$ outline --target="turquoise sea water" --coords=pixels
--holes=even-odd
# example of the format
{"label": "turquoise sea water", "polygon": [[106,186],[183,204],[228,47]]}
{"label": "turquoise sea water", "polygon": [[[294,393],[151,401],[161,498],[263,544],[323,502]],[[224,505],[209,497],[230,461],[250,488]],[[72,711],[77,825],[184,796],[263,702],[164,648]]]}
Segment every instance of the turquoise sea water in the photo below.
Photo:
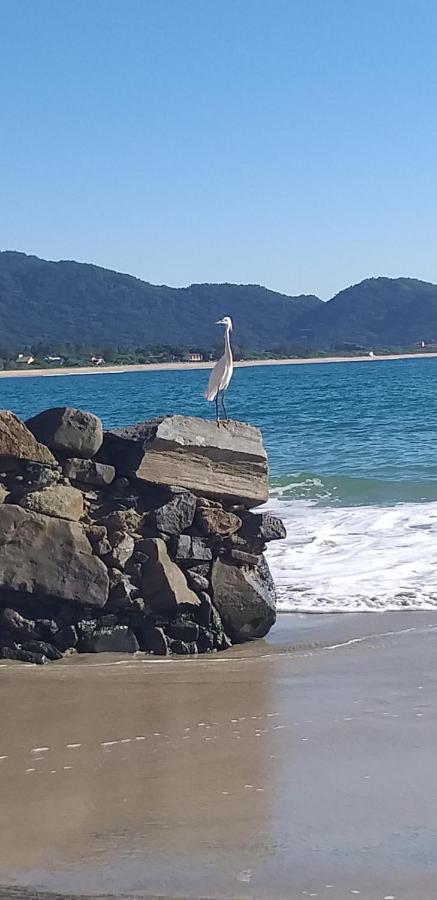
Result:
{"label": "turquoise sea water", "polygon": [[[271,469],[271,505],[286,519],[289,532],[287,541],[270,547],[270,560],[278,584],[283,609],[355,609],[437,606],[437,359],[422,359],[241,368],[236,370],[226,401],[230,416],[262,427]],[[172,412],[212,417],[214,408],[202,398],[209,373],[203,370],[0,379],[0,405],[25,418],[48,406],[73,405],[96,412],[109,427]]]}

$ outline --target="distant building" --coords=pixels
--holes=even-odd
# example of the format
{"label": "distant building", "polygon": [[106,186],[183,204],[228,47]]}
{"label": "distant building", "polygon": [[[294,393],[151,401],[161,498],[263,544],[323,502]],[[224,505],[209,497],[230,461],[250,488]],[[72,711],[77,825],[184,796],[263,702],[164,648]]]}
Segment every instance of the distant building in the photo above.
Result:
{"label": "distant building", "polygon": [[201,362],[205,359],[204,358],[203,354],[198,352],[189,352],[187,356],[187,361],[192,362]]}
{"label": "distant building", "polygon": [[25,355],[21,353],[19,353],[16,360],[16,363],[25,365],[29,365],[34,362],[34,357],[31,355]]}
{"label": "distant building", "polygon": [[63,357],[57,356],[46,356],[44,361],[51,362],[56,362],[60,364],[61,365],[63,365],[64,361]]}
{"label": "distant building", "polygon": [[104,365],[105,363],[105,361],[103,357],[97,357],[93,356],[90,361],[91,361],[92,364],[96,366]]}

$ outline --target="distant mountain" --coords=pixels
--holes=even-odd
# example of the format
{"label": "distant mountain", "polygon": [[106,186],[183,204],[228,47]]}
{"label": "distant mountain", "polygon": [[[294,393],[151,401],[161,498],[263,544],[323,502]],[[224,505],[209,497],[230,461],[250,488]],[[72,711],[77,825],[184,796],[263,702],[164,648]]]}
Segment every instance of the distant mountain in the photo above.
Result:
{"label": "distant mountain", "polygon": [[258,285],[201,284],[179,289],[149,284],[129,275],[114,272],[97,266],[69,261],[51,262],[13,251],[0,252],[0,346],[16,349],[37,343],[46,343],[54,347],[68,342],[100,347],[169,345],[208,348],[215,346],[219,338],[215,320],[229,314],[234,320],[235,340],[240,346],[253,350],[270,350],[278,347],[328,349],[347,343],[379,347],[407,346],[421,340],[437,339],[437,286],[409,278],[384,278],[368,279],[341,292],[325,303],[313,295],[289,296],[271,291]]}
{"label": "distant mountain", "polygon": [[66,341],[107,346],[141,346],[161,344],[208,347],[216,344],[220,334],[214,323],[225,315],[232,316],[239,343],[254,349],[268,348],[282,339],[290,343],[301,330],[300,321],[323,303],[316,297],[288,297],[256,285],[201,284],[179,289],[152,285],[136,278],[92,265],[68,261],[50,262],[20,253],[7,251],[0,254],[0,344],[21,347],[36,341],[62,343]]}
{"label": "distant mountain", "polygon": [[393,279],[380,277],[367,279],[340,292],[324,305],[323,309],[314,313],[308,336],[322,346],[331,346],[344,342],[353,342],[367,346],[387,347],[405,347],[423,339],[428,342],[437,339],[437,285],[410,278]]}

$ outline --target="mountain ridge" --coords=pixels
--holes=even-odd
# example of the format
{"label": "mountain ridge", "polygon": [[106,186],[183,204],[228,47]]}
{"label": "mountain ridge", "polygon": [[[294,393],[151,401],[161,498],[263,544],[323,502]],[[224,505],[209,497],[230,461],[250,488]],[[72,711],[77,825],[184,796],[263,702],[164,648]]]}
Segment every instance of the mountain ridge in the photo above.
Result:
{"label": "mountain ridge", "polygon": [[18,251],[0,251],[0,345],[16,349],[39,342],[55,347],[62,342],[85,343],[99,347],[168,345],[209,348],[216,346],[219,339],[215,322],[224,315],[232,315],[235,329],[234,339],[241,346],[258,352],[276,348],[329,349],[345,344],[382,347],[407,346],[422,340],[429,342],[437,339],[437,285],[406,276],[394,279],[383,276],[372,277],[345,288],[325,302],[313,294],[288,295],[254,284],[196,283],[180,288],[152,284],[129,274],[74,260],[52,261]]}

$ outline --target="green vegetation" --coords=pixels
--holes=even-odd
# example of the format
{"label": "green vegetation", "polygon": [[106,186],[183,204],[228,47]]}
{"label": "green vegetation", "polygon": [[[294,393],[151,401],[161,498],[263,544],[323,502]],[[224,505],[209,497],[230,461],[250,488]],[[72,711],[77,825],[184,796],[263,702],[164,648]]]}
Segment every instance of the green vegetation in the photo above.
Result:
{"label": "green vegetation", "polygon": [[339,293],[326,304],[313,295],[294,297],[276,293],[258,285],[201,284],[179,289],[149,284],[133,277],[90,265],[67,261],[55,263],[7,250],[0,255],[0,366],[7,369],[27,364],[15,362],[19,353],[35,356],[34,367],[58,366],[60,362],[47,357],[61,357],[65,366],[88,365],[92,357],[102,357],[107,364],[155,362],[185,359],[189,351],[200,351],[206,359],[215,358],[222,348],[222,331],[214,323],[225,314],[234,319],[233,345],[237,358],[300,357],[323,355],[358,355],[369,352],[419,351],[422,339],[428,347],[437,339],[437,286],[413,279],[368,279]]}

